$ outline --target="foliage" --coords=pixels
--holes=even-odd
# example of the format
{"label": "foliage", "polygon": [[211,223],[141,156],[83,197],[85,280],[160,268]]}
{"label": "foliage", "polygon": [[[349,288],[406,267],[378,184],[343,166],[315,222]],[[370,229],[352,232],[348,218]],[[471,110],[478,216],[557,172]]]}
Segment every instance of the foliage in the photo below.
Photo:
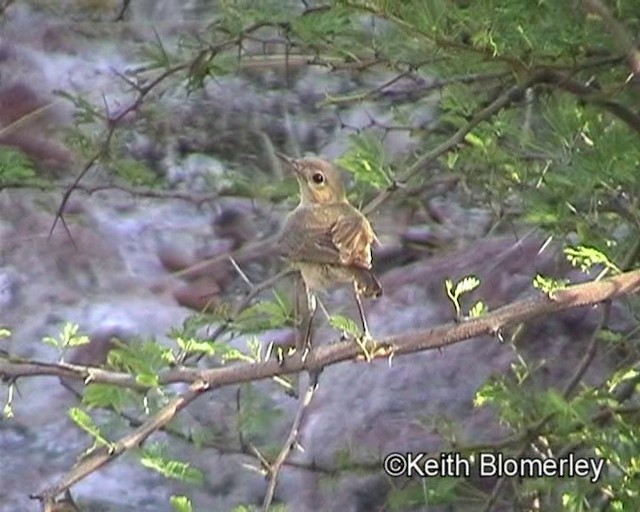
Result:
{"label": "foliage", "polygon": [[166,450],[165,446],[158,444],[152,444],[143,450],[140,461],[143,466],[158,472],[168,478],[172,478],[192,483],[202,483],[204,478],[200,471],[190,467],[188,463],[168,459],[165,454]]}
{"label": "foliage", "polygon": [[[456,318],[461,319],[463,318],[460,300],[462,296],[471,292],[480,286],[480,280],[474,276],[467,276],[454,284],[452,280],[448,278],[445,281],[445,287],[447,295],[454,307],[456,314]],[[469,311],[468,317],[473,318],[479,316],[484,313],[487,309],[486,305],[480,301],[476,301],[471,307]]]}
{"label": "foliage", "polygon": [[87,336],[78,334],[79,329],[79,325],[67,322],[62,328],[60,335],[57,339],[52,337],[44,337],[43,342],[56,348],[61,351],[71,347],[76,347],[82,345],[88,344],[90,341]]}
{"label": "foliage", "polygon": [[30,180],[36,177],[36,172],[31,161],[21,152],[15,149],[4,147],[0,147],[0,187],[4,183],[25,181]]}

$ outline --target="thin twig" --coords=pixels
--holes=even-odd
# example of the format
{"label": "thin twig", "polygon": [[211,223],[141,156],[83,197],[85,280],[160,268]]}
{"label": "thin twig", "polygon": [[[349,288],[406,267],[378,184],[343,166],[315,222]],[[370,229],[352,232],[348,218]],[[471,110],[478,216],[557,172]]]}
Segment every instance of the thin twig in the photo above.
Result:
{"label": "thin twig", "polygon": [[277,483],[279,473],[288,456],[295,446],[297,441],[300,425],[307,409],[313,398],[318,386],[318,382],[319,372],[310,372],[309,377],[309,383],[306,392],[302,398],[287,438],[273,464],[267,467],[269,482],[262,507],[262,512],[268,512],[270,506],[273,500]]}

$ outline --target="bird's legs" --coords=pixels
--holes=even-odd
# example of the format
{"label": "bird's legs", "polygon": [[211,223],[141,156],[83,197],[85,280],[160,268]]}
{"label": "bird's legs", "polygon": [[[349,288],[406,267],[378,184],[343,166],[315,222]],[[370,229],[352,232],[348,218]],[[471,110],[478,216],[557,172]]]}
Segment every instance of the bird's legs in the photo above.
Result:
{"label": "bird's legs", "polygon": [[296,348],[303,350],[303,361],[306,357],[311,347],[311,339],[313,319],[314,319],[317,308],[317,300],[315,295],[305,284],[305,291],[307,302],[307,321],[304,338],[302,340],[302,345]]}
{"label": "bird's legs", "polygon": [[[354,282],[354,295],[363,329],[363,333],[362,337],[357,338],[356,342],[362,350],[366,361],[371,362],[373,359],[372,349],[366,345],[373,340],[368,325],[359,292]],[[373,344],[375,350],[375,341]]]}
{"label": "bird's legs", "polygon": [[364,338],[368,339],[372,339],[369,329],[364,310],[358,289],[354,286],[354,295],[358,310],[363,330],[363,334]]}

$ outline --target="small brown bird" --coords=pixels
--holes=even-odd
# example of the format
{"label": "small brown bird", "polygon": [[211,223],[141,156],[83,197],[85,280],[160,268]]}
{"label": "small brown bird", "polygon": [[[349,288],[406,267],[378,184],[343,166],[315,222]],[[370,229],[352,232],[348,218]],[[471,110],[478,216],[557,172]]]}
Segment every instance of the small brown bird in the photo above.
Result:
{"label": "small brown bird", "polygon": [[310,157],[294,159],[278,153],[278,155],[295,174],[300,188],[300,204],[287,216],[279,245],[281,253],[301,274],[306,288],[310,316],[304,345],[309,346],[311,323],[316,307],[315,292],[321,290],[334,283],[352,283],[365,337],[370,336],[360,297],[379,297],[382,292],[382,287],[371,269],[371,244],[377,240],[371,225],[365,216],[349,203],[339,170],[332,164],[319,158]]}

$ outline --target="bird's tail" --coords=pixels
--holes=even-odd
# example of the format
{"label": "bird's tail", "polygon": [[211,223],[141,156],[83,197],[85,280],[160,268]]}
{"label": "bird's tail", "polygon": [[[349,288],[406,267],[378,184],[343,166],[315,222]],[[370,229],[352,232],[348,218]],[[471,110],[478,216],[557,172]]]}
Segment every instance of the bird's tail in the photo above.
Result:
{"label": "bird's tail", "polygon": [[358,267],[354,267],[353,272],[356,290],[359,295],[370,298],[374,298],[379,297],[382,293],[382,286],[374,274],[371,270]]}

